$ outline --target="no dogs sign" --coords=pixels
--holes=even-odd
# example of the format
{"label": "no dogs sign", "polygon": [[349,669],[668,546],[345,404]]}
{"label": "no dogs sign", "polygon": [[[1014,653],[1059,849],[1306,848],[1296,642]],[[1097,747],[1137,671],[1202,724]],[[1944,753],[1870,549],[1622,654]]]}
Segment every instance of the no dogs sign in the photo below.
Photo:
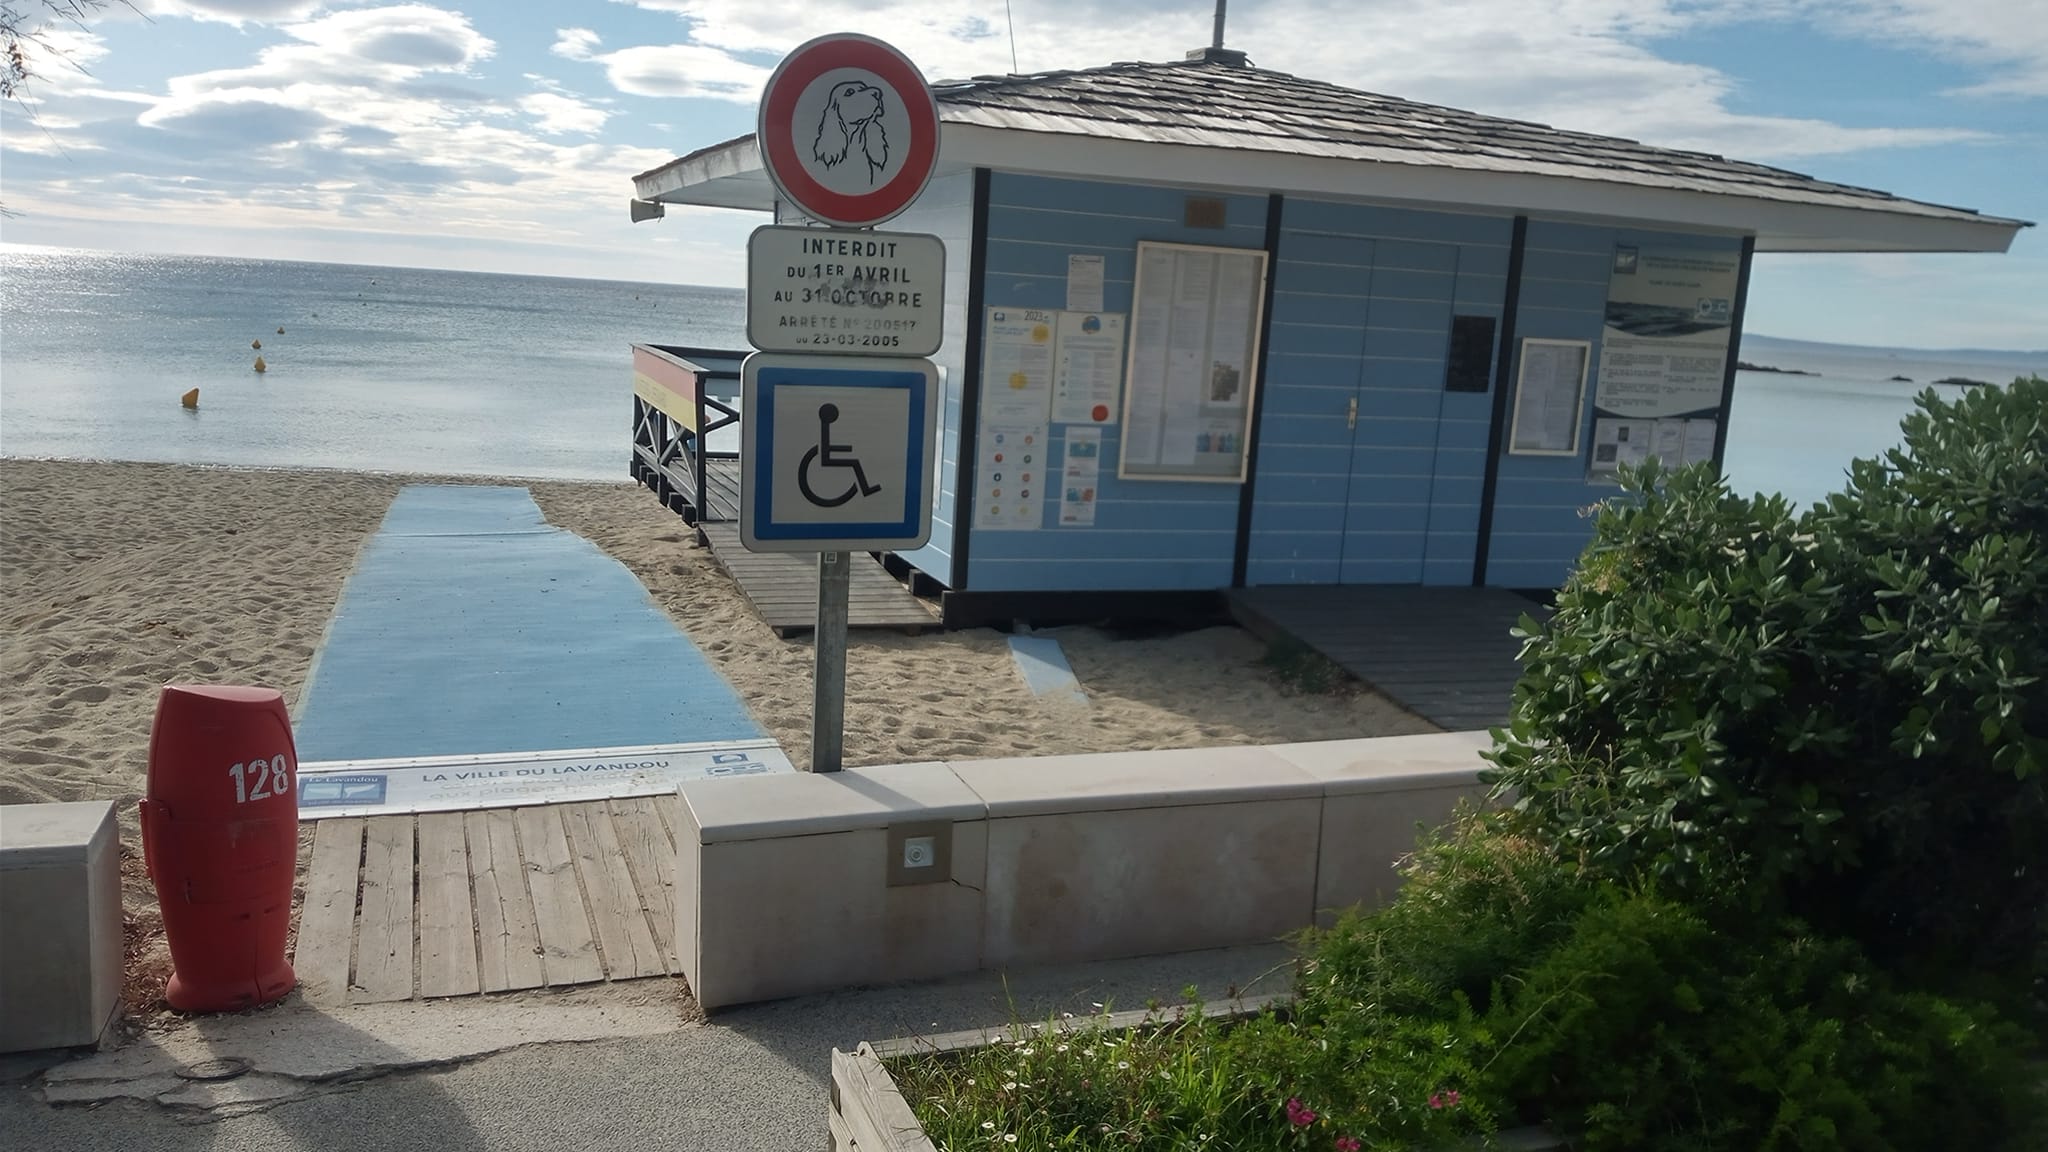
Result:
{"label": "no dogs sign", "polygon": [[863,34],[841,33],[810,40],[785,57],[769,80],[760,104],[757,133],[764,165],[779,194],[805,214],[824,223],[849,228],[869,227],[895,217],[915,200],[931,176],[938,155],[939,123],[936,103],[919,70],[896,48]]}

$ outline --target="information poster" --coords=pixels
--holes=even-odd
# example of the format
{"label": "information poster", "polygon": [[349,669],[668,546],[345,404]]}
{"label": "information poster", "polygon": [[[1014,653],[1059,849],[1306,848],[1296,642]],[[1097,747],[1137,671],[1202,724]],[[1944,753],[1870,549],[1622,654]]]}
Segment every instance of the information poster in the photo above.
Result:
{"label": "information poster", "polygon": [[1126,315],[1071,311],[1059,313],[1051,419],[1055,422],[1093,424],[1114,423],[1118,417],[1123,370],[1127,319]]}
{"label": "information poster", "polygon": [[1590,342],[1526,339],[1522,342],[1509,451],[1519,455],[1578,455]]}
{"label": "information poster", "polygon": [[1255,384],[1266,260],[1264,251],[1140,242],[1124,405],[1124,427],[1118,474],[1124,478],[1238,482],[1244,479],[1252,395]]}
{"label": "information poster", "polygon": [[1654,458],[1668,471],[1712,460],[1717,441],[1718,423],[1711,419],[1636,419],[1597,417],[1595,423],[1592,452],[1587,473],[1589,480],[1613,479],[1623,465],[1639,465]]}
{"label": "information poster", "polygon": [[1066,430],[1063,465],[1062,492],[1059,523],[1063,526],[1092,526],[1095,522],[1096,497],[1098,488],[1101,429],[1093,427],[1077,427]]}
{"label": "information poster", "polygon": [[1066,310],[1076,312],[1100,312],[1104,307],[1104,257],[1098,254],[1069,254],[1066,293]]}
{"label": "information poster", "polygon": [[1603,414],[1633,419],[1681,416],[1718,408],[1723,395],[1740,264],[1737,253],[1624,247],[1615,248],[1593,406]]}
{"label": "information poster", "polygon": [[1053,311],[989,308],[984,329],[985,348],[979,414],[984,431],[995,425],[1041,425],[1047,422],[1052,391],[1054,340],[1057,315]]}
{"label": "information poster", "polygon": [[975,530],[1011,531],[1036,530],[1042,526],[1044,494],[1047,488],[1048,440],[1046,424],[983,423],[979,446],[975,493],[976,508],[974,523]]}

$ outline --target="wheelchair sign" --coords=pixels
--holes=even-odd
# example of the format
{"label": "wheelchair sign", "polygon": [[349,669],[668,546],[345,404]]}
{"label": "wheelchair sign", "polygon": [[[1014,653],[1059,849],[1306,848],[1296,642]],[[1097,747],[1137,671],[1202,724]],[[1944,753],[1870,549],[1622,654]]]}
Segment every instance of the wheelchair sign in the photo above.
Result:
{"label": "wheelchair sign", "polygon": [[754,552],[908,551],[922,546],[929,538],[933,474],[931,455],[938,407],[937,372],[927,359],[754,353],[743,368],[740,526],[743,545]]}

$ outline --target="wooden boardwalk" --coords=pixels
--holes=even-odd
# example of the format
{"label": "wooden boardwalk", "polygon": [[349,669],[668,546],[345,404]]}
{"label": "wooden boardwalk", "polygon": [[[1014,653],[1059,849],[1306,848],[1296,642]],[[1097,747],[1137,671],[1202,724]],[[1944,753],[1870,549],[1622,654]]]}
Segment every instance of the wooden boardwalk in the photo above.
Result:
{"label": "wooden boardwalk", "polygon": [[1405,707],[1447,730],[1474,730],[1506,723],[1518,669],[1519,642],[1509,634],[1523,613],[1544,620],[1549,610],[1522,596],[1497,588],[1352,585],[1348,586],[1268,586],[1234,590],[1229,595],[1231,611],[1248,629],[1269,638],[1287,634],[1311,647]]}
{"label": "wooden boardwalk", "polygon": [[676,795],[507,809],[321,820],[316,824],[293,964],[309,1001],[337,1005],[455,996],[680,974],[674,939],[675,829],[683,815]]}
{"label": "wooden boardwalk", "polygon": [[[720,563],[732,575],[756,612],[779,638],[814,630],[818,590],[816,554],[804,553],[756,553],[745,550],[736,524],[703,522],[697,526]],[[866,552],[850,554],[849,589],[849,626],[853,628],[885,628],[915,633],[938,624],[932,612]]]}

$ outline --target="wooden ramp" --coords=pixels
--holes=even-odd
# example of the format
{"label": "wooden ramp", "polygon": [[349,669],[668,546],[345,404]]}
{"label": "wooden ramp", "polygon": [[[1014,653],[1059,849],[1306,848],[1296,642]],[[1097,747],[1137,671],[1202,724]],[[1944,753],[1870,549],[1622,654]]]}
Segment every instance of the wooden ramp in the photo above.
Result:
{"label": "wooden ramp", "polygon": [[1309,646],[1407,708],[1447,730],[1474,730],[1506,723],[1514,684],[1519,676],[1519,643],[1509,633],[1524,613],[1544,620],[1549,609],[1515,593],[1496,588],[1353,585],[1349,586],[1267,586],[1233,590],[1229,595],[1231,612],[1246,628],[1269,638],[1286,634]]}
{"label": "wooden ramp", "polygon": [[372,1003],[573,985],[680,973],[674,942],[675,828],[682,817],[679,799],[669,795],[522,808],[320,820],[315,831],[293,962],[306,997],[316,1004]]}
{"label": "wooden ramp", "polygon": [[[697,525],[719,562],[734,578],[759,616],[782,638],[815,629],[818,586],[815,553],[754,553],[743,548],[737,524],[704,522]],[[849,577],[849,627],[891,629],[914,633],[936,625],[933,613],[867,553],[852,553]]]}

